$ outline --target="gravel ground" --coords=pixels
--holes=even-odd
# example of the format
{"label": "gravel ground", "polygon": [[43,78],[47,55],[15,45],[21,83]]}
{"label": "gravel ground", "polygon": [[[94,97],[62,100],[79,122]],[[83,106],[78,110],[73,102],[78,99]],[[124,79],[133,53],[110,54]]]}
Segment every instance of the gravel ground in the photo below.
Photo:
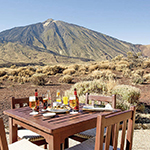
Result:
{"label": "gravel ground", "polygon": [[[133,145],[132,150],[150,150],[150,130],[135,130],[134,132],[133,141]],[[71,139],[69,139],[69,147],[71,147],[77,144],[80,144],[80,142],[75,141]],[[9,144],[9,136],[8,138],[9,133],[7,129],[6,132],[6,136]],[[121,134],[120,133],[122,132],[119,132],[119,138]],[[42,145],[41,147],[43,147]]]}

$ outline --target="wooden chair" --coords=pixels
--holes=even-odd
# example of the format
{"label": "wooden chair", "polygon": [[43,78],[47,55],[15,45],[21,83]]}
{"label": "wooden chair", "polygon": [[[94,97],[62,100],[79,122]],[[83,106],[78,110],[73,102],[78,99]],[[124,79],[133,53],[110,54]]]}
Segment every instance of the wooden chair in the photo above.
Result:
{"label": "wooden chair", "polygon": [[[31,142],[37,145],[44,145],[45,150],[47,148],[47,144],[44,138],[45,137],[43,137],[40,135],[32,131],[25,129],[21,127],[18,127],[18,139],[27,139]],[[29,106],[29,97],[25,98],[18,98],[12,97],[11,104],[11,109],[15,109],[16,107],[20,107]]]}
{"label": "wooden chair", "polygon": [[[82,143],[75,146],[67,149],[68,150],[81,150],[79,149],[86,150],[124,150],[125,144],[125,136],[126,138],[126,150],[131,150],[132,148],[134,127],[135,119],[135,106],[131,106],[130,109],[130,110],[120,112],[112,114],[103,115],[99,115],[97,118],[97,123],[96,138],[92,138],[83,142]],[[123,122],[122,131],[121,137],[120,148],[117,148],[118,143],[119,127],[121,121]],[[110,144],[112,134],[110,133],[113,133],[113,141],[111,146]],[[106,127],[106,133],[105,142],[104,139],[104,130]],[[126,133],[126,127],[127,129],[127,136]]]}
{"label": "wooden chair", "polygon": [[34,150],[32,149],[41,150],[45,150],[32,143],[24,139],[16,142],[12,144],[8,145],[7,143],[5,130],[4,127],[3,119],[1,117],[0,120],[0,150]]}
{"label": "wooden chair", "polygon": [[[116,106],[116,95],[109,96],[93,95],[89,95],[89,93],[86,93],[86,97],[85,104],[88,105],[90,100],[92,101],[92,105],[94,106],[94,104],[97,100],[98,104],[105,103],[105,105],[108,103],[110,103],[115,110]],[[94,129],[87,130],[83,132],[78,133],[72,136],[69,137],[77,141],[82,142],[86,140],[96,136],[96,128],[92,128]]]}

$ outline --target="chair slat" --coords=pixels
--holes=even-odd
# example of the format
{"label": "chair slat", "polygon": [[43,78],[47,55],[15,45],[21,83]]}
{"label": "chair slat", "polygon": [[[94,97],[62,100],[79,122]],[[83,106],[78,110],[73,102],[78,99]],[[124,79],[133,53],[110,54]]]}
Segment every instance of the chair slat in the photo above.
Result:
{"label": "chair slat", "polygon": [[128,124],[127,137],[126,150],[131,150],[132,148],[133,134],[134,130],[135,118],[135,109],[137,109],[133,106],[131,106],[132,114],[132,116],[129,120]]}
{"label": "chair slat", "polygon": [[99,122],[104,122],[103,119],[104,121],[104,116],[98,116],[97,119],[97,124],[96,133],[95,146],[95,150],[102,150],[103,149],[103,145],[104,133],[104,125],[100,125]]}
{"label": "chair slat", "polygon": [[106,137],[105,142],[106,140],[105,145],[105,150],[109,150],[110,140],[111,132],[111,128],[113,127],[109,126],[108,125],[106,132]]}
{"label": "chair slat", "polygon": [[127,120],[123,121],[122,127],[122,131],[121,140],[120,150],[124,150],[125,137],[126,131]]}
{"label": "chair slat", "polygon": [[115,130],[114,135],[113,146],[114,150],[117,150],[118,138],[119,128],[120,122],[118,123],[116,123],[114,129]]}
{"label": "chair slat", "polygon": [[0,150],[8,150],[8,147],[6,138],[4,126],[2,117],[1,119],[0,117],[0,131],[1,129],[0,134]]}

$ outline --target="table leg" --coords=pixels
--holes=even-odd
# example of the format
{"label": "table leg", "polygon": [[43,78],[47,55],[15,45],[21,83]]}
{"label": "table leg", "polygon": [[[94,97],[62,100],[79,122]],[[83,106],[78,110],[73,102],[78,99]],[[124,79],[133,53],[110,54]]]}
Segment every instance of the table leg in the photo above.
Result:
{"label": "table leg", "polygon": [[64,147],[65,149],[69,147],[69,138],[66,138],[65,141]]}
{"label": "table leg", "polygon": [[49,150],[61,150],[62,148],[61,144],[59,140],[59,137],[57,136],[51,136],[47,139],[46,140],[49,145]]}
{"label": "table leg", "polygon": [[17,125],[13,125],[13,119],[9,117],[9,144],[13,143],[17,141]]}

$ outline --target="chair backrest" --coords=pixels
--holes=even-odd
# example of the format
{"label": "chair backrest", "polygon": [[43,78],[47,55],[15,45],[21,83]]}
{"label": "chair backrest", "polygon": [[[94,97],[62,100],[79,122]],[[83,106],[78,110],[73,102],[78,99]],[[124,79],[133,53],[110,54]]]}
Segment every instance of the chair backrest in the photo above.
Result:
{"label": "chair backrest", "polygon": [[[121,142],[120,146],[120,150],[124,150],[125,144],[125,139],[126,129],[127,127],[126,145],[126,150],[131,150],[132,148],[133,133],[134,129],[135,117],[135,106],[131,106],[130,109],[130,110],[120,112],[108,115],[99,115],[97,118],[97,124],[96,137],[95,146],[95,150],[103,150],[104,135],[104,128],[106,128],[105,146],[105,148],[104,150],[109,150],[110,140],[112,136],[112,132],[113,134],[112,142],[113,150],[117,150],[118,139],[119,129],[120,122],[123,122],[122,127]],[[128,122],[128,126],[127,124]]]}
{"label": "chair backrest", "polygon": [[25,98],[18,98],[12,97],[11,104],[11,109],[15,109],[17,104],[18,105],[20,106],[18,107],[23,107],[25,103],[26,104],[29,106],[29,97]]}
{"label": "chair backrest", "polygon": [[89,95],[89,93],[86,93],[86,100],[85,104],[89,104],[89,100],[93,101],[92,102],[92,105],[94,105],[94,101],[98,101],[100,105],[101,102],[107,103],[111,103],[112,104],[112,108],[114,108],[115,110],[116,106],[116,95],[108,96],[94,95]]}
{"label": "chair backrest", "polygon": [[0,150],[8,150],[8,146],[7,142],[6,137],[4,126],[3,120],[4,119],[0,118]]}

